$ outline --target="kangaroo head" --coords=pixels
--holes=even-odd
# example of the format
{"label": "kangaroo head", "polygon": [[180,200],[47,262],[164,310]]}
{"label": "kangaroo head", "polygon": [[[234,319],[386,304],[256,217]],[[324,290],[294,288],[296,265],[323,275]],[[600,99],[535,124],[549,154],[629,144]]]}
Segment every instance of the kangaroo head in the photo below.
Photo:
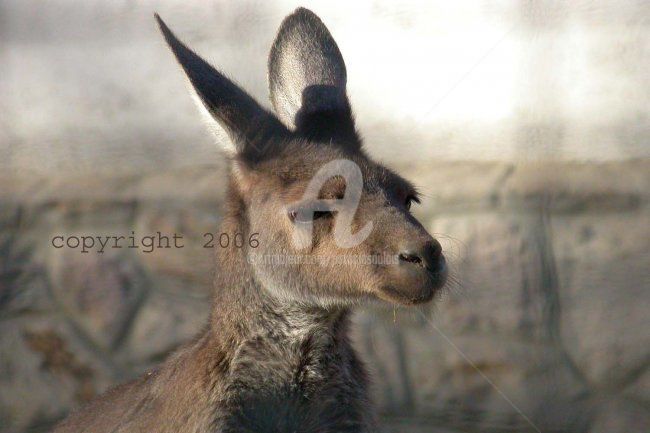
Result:
{"label": "kangaroo head", "polygon": [[257,246],[246,251],[254,275],[273,296],[315,304],[348,303],[364,299],[381,299],[394,303],[408,305],[429,301],[446,280],[446,266],[440,245],[410,213],[410,204],[419,202],[417,191],[408,181],[368,157],[357,134],[346,90],[346,68],[338,47],[327,29],[317,16],[301,7],[284,20],[271,49],[268,65],[270,96],[276,115],[262,108],[253,98],[179,41],[161,19],[157,17],[162,33],[188,78],[199,106],[214,131],[220,135],[227,134],[226,149],[232,159],[231,187],[232,197],[227,217],[236,220],[236,226],[256,235]]}

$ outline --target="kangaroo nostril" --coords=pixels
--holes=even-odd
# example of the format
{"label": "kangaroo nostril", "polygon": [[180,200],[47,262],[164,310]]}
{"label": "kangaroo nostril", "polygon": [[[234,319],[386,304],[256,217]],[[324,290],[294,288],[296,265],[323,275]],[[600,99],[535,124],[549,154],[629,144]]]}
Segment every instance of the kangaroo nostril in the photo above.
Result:
{"label": "kangaroo nostril", "polygon": [[431,239],[421,244],[408,246],[400,253],[398,255],[400,262],[417,265],[426,269],[431,272],[439,272],[445,268],[445,260],[442,251],[441,243],[433,239]]}
{"label": "kangaroo nostril", "polygon": [[417,264],[422,264],[422,258],[419,256],[410,252],[404,252],[399,254],[399,259],[406,262]]}

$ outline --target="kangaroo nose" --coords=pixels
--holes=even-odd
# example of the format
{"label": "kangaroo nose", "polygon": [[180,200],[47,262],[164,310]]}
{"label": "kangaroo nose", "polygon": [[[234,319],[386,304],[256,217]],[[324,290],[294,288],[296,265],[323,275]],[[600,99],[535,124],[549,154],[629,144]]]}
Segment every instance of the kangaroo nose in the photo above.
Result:
{"label": "kangaroo nose", "polygon": [[432,240],[418,246],[413,245],[405,246],[399,254],[399,259],[403,262],[421,266],[432,272],[438,272],[443,269],[445,262],[442,253],[442,248],[439,242],[435,240]]}

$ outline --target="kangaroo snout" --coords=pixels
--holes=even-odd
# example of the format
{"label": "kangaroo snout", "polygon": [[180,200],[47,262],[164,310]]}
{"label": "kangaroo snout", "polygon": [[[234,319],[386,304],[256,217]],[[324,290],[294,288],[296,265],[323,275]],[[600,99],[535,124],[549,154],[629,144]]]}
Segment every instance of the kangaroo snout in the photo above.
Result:
{"label": "kangaroo snout", "polygon": [[377,296],[390,302],[405,305],[411,305],[429,302],[438,290],[442,288],[446,282],[448,272],[445,258],[440,243],[422,230],[420,234],[414,238],[404,237],[398,245],[397,251],[397,264],[385,268],[384,283]]}

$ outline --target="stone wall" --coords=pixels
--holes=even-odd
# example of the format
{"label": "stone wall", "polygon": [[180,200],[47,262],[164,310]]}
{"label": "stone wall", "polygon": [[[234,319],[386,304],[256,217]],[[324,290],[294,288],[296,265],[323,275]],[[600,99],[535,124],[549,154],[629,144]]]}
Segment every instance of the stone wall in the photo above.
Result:
{"label": "stone wall", "polygon": [[[430,230],[438,236],[452,262],[453,280],[439,302],[422,308],[361,310],[355,317],[355,342],[375,376],[375,394],[389,432],[479,431],[484,432],[639,432],[650,429],[650,236],[649,213],[650,161],[594,164],[423,163],[402,168],[405,175],[420,185],[427,198],[415,212]],[[39,432],[85,400],[157,363],[200,328],[208,315],[213,250],[203,248],[205,232],[217,232],[223,196],[223,168],[204,167],[159,174],[49,179],[0,178],[0,370],[0,432]],[[182,234],[184,248],[158,249],[148,254],[139,249],[107,249],[101,254],[51,246],[56,235],[129,235],[133,229],[137,237],[157,232]]]}

